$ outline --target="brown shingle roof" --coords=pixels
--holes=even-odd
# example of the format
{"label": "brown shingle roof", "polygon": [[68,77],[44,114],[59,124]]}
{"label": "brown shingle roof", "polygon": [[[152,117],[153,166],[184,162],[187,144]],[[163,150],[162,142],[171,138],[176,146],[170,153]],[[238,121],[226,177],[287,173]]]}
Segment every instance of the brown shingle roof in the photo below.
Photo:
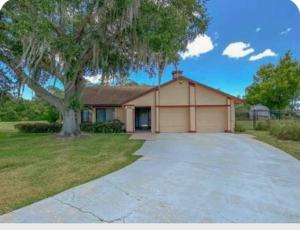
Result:
{"label": "brown shingle roof", "polygon": [[136,97],[139,95],[144,93],[153,88],[154,87],[148,86],[101,86],[95,87],[87,87],[83,90],[82,101],[85,105],[100,105],[105,106],[122,105],[123,103],[124,102]]}

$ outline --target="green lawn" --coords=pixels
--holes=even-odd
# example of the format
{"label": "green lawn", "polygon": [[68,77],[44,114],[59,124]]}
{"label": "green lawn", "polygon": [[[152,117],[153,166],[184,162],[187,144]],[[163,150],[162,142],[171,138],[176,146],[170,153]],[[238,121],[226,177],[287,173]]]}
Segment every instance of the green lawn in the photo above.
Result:
{"label": "green lawn", "polygon": [[69,188],[102,176],[121,168],[135,161],[139,157],[132,154],[143,145],[143,141],[137,140],[128,140],[129,136],[125,134],[100,134],[86,135],[78,138],[68,139],[61,139],[52,134],[28,134],[18,133],[13,127],[14,123],[0,122],[0,215],[36,201],[47,197]]}
{"label": "green lawn", "polygon": [[300,160],[300,141],[285,140],[281,140],[269,134],[269,131],[260,131],[252,130],[248,130],[245,132],[256,137],[256,139],[269,144],[282,150],[288,153],[299,160]]}
{"label": "green lawn", "polygon": [[253,135],[256,139],[269,144],[282,150],[288,153],[296,158],[300,160],[300,141],[285,140],[281,140],[276,137],[269,134],[269,131],[263,131],[253,130],[253,122],[251,121],[237,121],[236,120],[237,124],[241,125],[246,129],[246,133]]}

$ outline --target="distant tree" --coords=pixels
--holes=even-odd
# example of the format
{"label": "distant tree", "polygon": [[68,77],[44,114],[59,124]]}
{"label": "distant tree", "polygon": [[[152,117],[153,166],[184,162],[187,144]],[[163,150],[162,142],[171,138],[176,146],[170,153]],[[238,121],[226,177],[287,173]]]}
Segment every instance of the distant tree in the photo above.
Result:
{"label": "distant tree", "polygon": [[[76,115],[81,109],[80,97],[84,86],[83,75],[100,73],[103,79],[112,76],[126,77],[129,71],[143,69],[152,74],[157,67],[161,73],[165,65],[178,60],[178,52],[184,50],[187,44],[199,34],[205,32],[208,20],[205,7],[204,0],[116,0],[11,0],[4,5],[0,17],[0,34],[1,38],[0,51],[0,61],[10,68],[21,84],[26,84],[39,96],[57,108],[63,116],[62,136],[80,135],[80,130]],[[46,89],[47,83],[53,78],[58,80],[63,85],[64,95],[63,100]]]}
{"label": "distant tree", "polygon": [[43,121],[54,122],[59,119],[59,113],[57,109],[46,102],[38,98],[34,98],[31,100],[25,100],[21,98],[17,98],[10,96],[0,105],[0,121]]}
{"label": "distant tree", "polygon": [[246,94],[245,96],[246,102],[252,105],[257,104],[262,104],[267,106],[271,109],[285,109],[289,107],[294,108],[297,103],[299,99],[300,93],[300,63],[292,58],[292,53],[289,51],[282,57],[277,65],[270,64],[262,66],[257,72],[254,77],[254,82],[246,90]]}

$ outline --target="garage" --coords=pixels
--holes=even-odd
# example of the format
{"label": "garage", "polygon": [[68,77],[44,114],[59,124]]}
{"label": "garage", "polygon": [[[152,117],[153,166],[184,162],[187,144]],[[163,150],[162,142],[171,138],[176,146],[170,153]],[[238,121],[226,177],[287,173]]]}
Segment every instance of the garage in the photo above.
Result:
{"label": "garage", "polygon": [[176,107],[172,108],[160,108],[160,131],[163,132],[188,132],[189,128],[189,122],[188,124],[189,119],[189,115],[188,108],[181,108]]}
{"label": "garage", "polygon": [[227,111],[226,107],[198,107],[196,111],[196,128],[197,132],[207,133],[218,132],[223,132],[226,130],[227,118],[226,111]]}

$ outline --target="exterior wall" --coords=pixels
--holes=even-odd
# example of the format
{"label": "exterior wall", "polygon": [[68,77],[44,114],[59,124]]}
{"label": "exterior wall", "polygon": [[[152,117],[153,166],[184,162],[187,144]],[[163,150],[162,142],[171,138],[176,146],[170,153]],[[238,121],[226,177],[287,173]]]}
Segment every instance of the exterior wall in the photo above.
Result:
{"label": "exterior wall", "polygon": [[126,132],[131,133],[135,131],[134,128],[134,106],[127,106],[125,107],[126,115]]}
{"label": "exterior wall", "polygon": [[195,84],[189,84],[189,106],[190,104],[189,111],[189,132],[196,132],[196,95],[195,97],[196,88]]}
{"label": "exterior wall", "polygon": [[128,104],[136,106],[136,107],[141,106],[154,106],[155,104],[155,92],[153,91],[151,92],[149,92],[149,93],[134,100],[129,102]]}
{"label": "exterior wall", "polygon": [[122,107],[116,107],[115,110],[115,119],[117,119],[121,121],[123,123],[125,123],[125,116],[126,118],[125,113],[125,109]]}
{"label": "exterior wall", "polygon": [[197,85],[196,88],[196,104],[199,105],[225,105],[227,102],[227,98],[226,96],[213,91],[206,88],[202,86]]}
{"label": "exterior wall", "polygon": [[160,88],[160,105],[189,105],[189,84],[187,80],[180,80],[180,79],[170,84]]}

